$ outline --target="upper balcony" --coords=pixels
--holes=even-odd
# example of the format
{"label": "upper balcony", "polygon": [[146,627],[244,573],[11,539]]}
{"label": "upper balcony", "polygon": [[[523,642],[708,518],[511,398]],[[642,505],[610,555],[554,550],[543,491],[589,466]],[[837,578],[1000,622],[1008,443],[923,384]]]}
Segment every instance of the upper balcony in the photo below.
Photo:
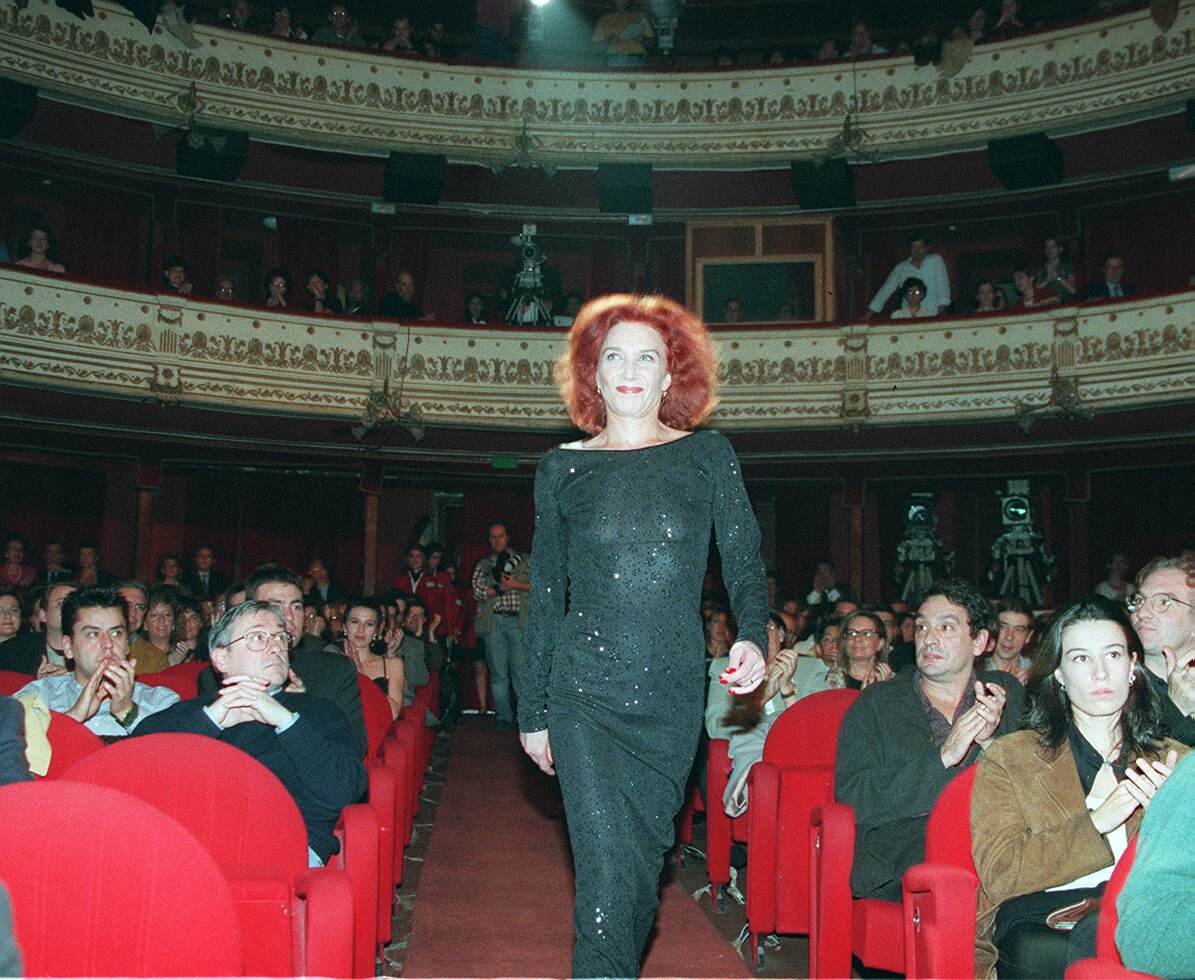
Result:
{"label": "upper balcony", "polygon": [[794,159],[824,157],[848,113],[866,135],[864,149],[876,160],[959,152],[982,146],[991,138],[1044,130],[1054,136],[1107,128],[1175,111],[1195,87],[1195,0],[1180,2],[1176,21],[1163,31],[1146,10],[1058,27],[1007,41],[978,45],[956,75],[944,78],[932,67],[916,67],[907,53],[858,61],[711,70],[562,71],[409,61],[378,53],[330,48],[203,26],[195,28],[203,47],[190,52],[158,25],[151,36],[124,8],[98,0],[95,17],[81,22],[46,0],[33,0],[22,10],[9,1],[0,7],[0,74],[34,86],[50,97],[171,126],[199,124],[249,131],[257,140],[375,155],[397,150],[444,154],[451,160],[496,166],[510,163],[522,146],[527,160],[549,169],[617,162],[651,162],[658,168],[729,169],[782,166]]}
{"label": "upper balcony", "polygon": [[[570,428],[552,380],[552,364],[562,349],[561,329],[362,321],[246,307],[95,284],[0,266],[0,381],[7,384],[216,410],[346,421],[367,427],[394,411],[416,426],[543,432]],[[712,424],[742,432],[1008,421],[1027,431],[1037,420],[1060,417],[1084,419],[1106,412],[1190,403],[1195,391],[1195,291],[1096,304],[946,319],[825,325],[797,330],[785,325],[728,327],[719,332],[721,396]]]}

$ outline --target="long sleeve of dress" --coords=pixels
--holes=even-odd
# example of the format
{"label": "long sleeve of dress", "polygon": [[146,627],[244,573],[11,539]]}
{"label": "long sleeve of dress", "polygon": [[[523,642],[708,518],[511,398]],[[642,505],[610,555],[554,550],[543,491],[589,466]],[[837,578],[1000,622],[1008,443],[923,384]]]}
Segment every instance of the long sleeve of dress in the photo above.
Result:
{"label": "long sleeve of dress", "polygon": [[713,510],[717,544],[721,560],[724,579],[733,612],[738,622],[738,640],[749,640],[766,651],[766,627],[768,616],[766,575],[760,552],[760,531],[744,485],[738,460],[729,442],[722,438],[720,456],[715,463],[715,487]]}
{"label": "long sleeve of dress", "polygon": [[527,621],[523,641],[523,662],[517,672],[519,729],[523,732],[536,732],[547,728],[547,690],[553,654],[564,618],[568,563],[566,529],[562,517],[553,474],[554,454],[549,453],[537,467],[534,489],[535,523],[532,552],[531,587],[528,596]]}

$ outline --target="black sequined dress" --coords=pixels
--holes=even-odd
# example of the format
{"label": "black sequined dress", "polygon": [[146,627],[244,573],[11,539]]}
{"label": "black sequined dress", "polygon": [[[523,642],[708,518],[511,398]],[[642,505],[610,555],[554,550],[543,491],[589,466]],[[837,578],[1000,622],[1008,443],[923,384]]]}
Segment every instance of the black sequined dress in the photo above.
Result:
{"label": "black sequined dress", "polygon": [[767,595],[758,528],[731,445],[719,432],[704,430],[661,445],[630,451],[552,449],[541,461],[535,480],[536,518],[524,660],[518,674],[519,726],[526,733],[547,728],[563,795],[576,873],[574,977],[635,977],[658,905],[658,882],[702,726],[706,666],[699,604],[713,526],[740,638],[766,648]]}

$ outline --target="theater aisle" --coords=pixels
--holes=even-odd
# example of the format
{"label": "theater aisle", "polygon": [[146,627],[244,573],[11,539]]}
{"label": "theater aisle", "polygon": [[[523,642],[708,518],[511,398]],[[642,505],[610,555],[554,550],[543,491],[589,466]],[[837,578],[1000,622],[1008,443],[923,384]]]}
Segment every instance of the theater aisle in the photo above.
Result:
{"label": "theater aisle", "polygon": [[[418,884],[408,945],[403,960],[403,977],[567,977],[572,943],[571,916],[573,885],[561,804],[553,782],[525,763],[514,734],[495,732],[490,719],[466,717],[454,734],[450,762]],[[645,977],[749,977],[746,965],[687,893],[671,882],[664,889],[660,914],[644,967]]]}

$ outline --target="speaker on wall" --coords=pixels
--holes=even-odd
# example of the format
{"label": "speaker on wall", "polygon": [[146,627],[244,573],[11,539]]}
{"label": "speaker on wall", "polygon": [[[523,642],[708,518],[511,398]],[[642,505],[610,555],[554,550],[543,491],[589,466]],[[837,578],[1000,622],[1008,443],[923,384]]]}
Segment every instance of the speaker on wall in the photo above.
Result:
{"label": "speaker on wall", "polygon": [[0,138],[11,139],[34,117],[37,94],[37,89],[31,86],[5,79],[0,79]]}
{"label": "speaker on wall", "polygon": [[823,161],[793,161],[791,165],[791,179],[793,192],[801,208],[815,210],[849,208],[855,205],[855,195],[854,172],[845,158],[833,158]]}
{"label": "speaker on wall", "polygon": [[648,164],[599,164],[597,171],[597,186],[600,211],[633,214],[647,214],[653,211],[652,165]]}
{"label": "speaker on wall", "polygon": [[425,154],[392,152],[387,161],[384,179],[383,197],[386,202],[410,204],[437,204],[443,188],[446,168],[446,156]]}
{"label": "speaker on wall", "polygon": [[1044,132],[1030,135],[993,140],[988,143],[988,160],[991,171],[1006,189],[1015,190],[1058,184],[1064,179],[1064,163],[1061,149]]}
{"label": "speaker on wall", "polygon": [[194,128],[183,133],[177,145],[176,156],[176,171],[181,176],[192,177],[233,183],[239,176],[247,157],[249,140],[247,133],[200,128]]}

